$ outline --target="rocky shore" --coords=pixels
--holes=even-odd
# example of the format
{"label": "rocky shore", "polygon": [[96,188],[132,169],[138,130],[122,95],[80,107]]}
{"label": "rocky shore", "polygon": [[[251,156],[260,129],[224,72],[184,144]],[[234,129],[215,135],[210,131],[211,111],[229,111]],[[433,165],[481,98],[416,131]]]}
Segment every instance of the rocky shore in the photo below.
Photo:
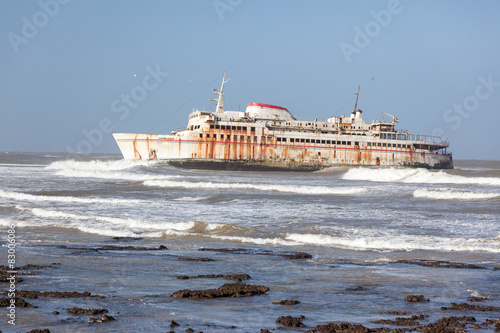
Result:
{"label": "rocky shore", "polygon": [[[405,332],[467,332],[471,330],[483,330],[487,333],[500,328],[500,307],[469,304],[485,301],[485,297],[475,297],[461,303],[452,303],[448,306],[439,306],[433,302],[432,297],[420,294],[400,294],[400,301],[407,305],[389,312],[380,313],[381,318],[364,324],[337,321],[318,323],[304,315],[296,315],[301,312],[303,300],[313,304],[314,300],[290,299],[273,300],[267,297],[274,289],[270,286],[246,283],[253,278],[245,272],[235,272],[223,274],[191,274],[187,270],[184,275],[175,275],[176,280],[201,281],[208,279],[229,281],[216,288],[198,289],[183,289],[170,291],[168,297],[179,300],[188,299],[205,302],[210,299],[220,299],[225,303],[224,299],[254,297],[263,306],[273,306],[280,309],[284,315],[278,317],[272,327],[262,327],[261,333],[293,330],[293,332],[326,333],[340,332],[347,333],[392,332],[396,333]],[[37,311],[45,311],[45,305],[49,305],[52,299],[83,299],[93,302],[107,300],[110,308],[83,308],[76,305],[65,309],[65,314],[71,316],[72,323],[79,322],[83,325],[97,325],[101,327],[115,323],[118,327],[122,318],[117,310],[113,308],[113,300],[107,295],[101,295],[98,291],[79,291],[29,290],[29,284],[20,278],[19,283],[24,289],[16,290],[15,307],[33,308]],[[236,255],[272,256],[278,260],[307,260],[313,257],[309,254],[301,252],[285,252],[237,248],[233,249],[209,248],[201,248],[197,251]],[[66,250],[77,251],[77,254],[116,251],[131,251],[152,252],[169,250],[161,244],[160,247],[109,246],[93,247],[65,247]],[[215,332],[220,329],[207,324],[183,322],[177,318],[168,318],[170,332]],[[398,261],[397,264],[404,264],[451,269],[489,269],[482,266],[452,262],[421,260],[410,260]],[[17,268],[21,276],[34,276],[43,270],[60,268],[61,264],[42,265],[30,264]],[[344,286],[345,293],[364,293],[370,290],[369,286],[357,285],[353,287]],[[178,259],[193,261],[195,265],[203,265],[211,263],[214,259],[210,258],[180,257]],[[0,299],[0,307],[7,307],[11,303],[5,290]],[[432,314],[437,310],[451,313],[436,320],[429,320]],[[480,321],[473,315],[479,313],[492,313],[491,318]],[[0,265],[0,276],[6,276],[6,267]],[[223,329],[245,329],[239,324]],[[50,332],[45,328],[40,328],[29,332]],[[28,303],[25,299],[38,301],[37,306]],[[52,311],[54,317],[62,314],[58,311]],[[258,274],[252,270],[251,275]],[[415,308],[415,303],[421,307]]]}

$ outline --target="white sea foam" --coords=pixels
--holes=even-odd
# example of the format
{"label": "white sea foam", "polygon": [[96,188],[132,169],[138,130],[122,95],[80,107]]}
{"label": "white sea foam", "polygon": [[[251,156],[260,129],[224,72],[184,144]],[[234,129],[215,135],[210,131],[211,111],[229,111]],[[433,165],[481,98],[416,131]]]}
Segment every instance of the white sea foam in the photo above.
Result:
{"label": "white sea foam", "polygon": [[82,226],[78,226],[75,228],[85,233],[97,234],[102,236],[115,237],[139,237],[144,236],[143,234],[130,231],[122,230],[111,229],[99,228]]}
{"label": "white sea foam", "polygon": [[304,194],[317,195],[346,195],[363,193],[368,191],[367,188],[355,187],[351,187],[347,188],[343,187],[333,187],[311,186],[277,185],[254,184],[248,183],[228,183],[206,182],[193,182],[183,181],[161,180],[153,180],[149,181],[145,181],[143,185],[157,187],[174,188],[178,187],[192,189],[207,189],[230,190],[252,190],[272,192],[280,192]]}
{"label": "white sea foam", "polygon": [[110,179],[115,179],[135,181],[140,181],[160,179],[166,179],[177,178],[181,176],[154,174],[148,174],[136,172],[137,167],[145,166],[150,167],[157,163],[156,161],[134,161],[128,160],[106,161],[95,161],[83,162],[71,160],[54,162],[45,168],[48,170],[54,170],[55,175],[71,178],[87,178]]}
{"label": "white sea foam", "polygon": [[133,199],[103,198],[89,198],[66,196],[56,196],[36,195],[4,190],[0,190],[0,198],[12,199],[17,201],[44,202],[51,202],[74,203],[82,203],[87,204],[91,203],[104,204],[131,205],[142,204],[144,201]]}
{"label": "white sea foam", "polygon": [[285,246],[295,246],[300,245],[300,242],[292,241],[277,237],[272,238],[254,237],[231,236],[211,235],[204,235],[206,236],[215,239],[223,240],[241,243],[247,243],[261,245]]}
{"label": "white sea foam", "polygon": [[286,236],[286,240],[294,241],[303,245],[307,244],[312,245],[355,250],[389,251],[400,250],[408,251],[421,250],[434,250],[448,252],[458,251],[475,252],[485,252],[500,253],[500,239],[496,238],[485,239],[475,238],[448,238],[433,236],[403,235],[387,235],[379,237],[372,237],[360,236],[356,237],[350,236],[339,236],[339,237],[322,234],[297,234],[293,233]]}
{"label": "white sea foam", "polygon": [[466,191],[454,191],[450,189],[418,189],[413,192],[413,196],[417,198],[425,198],[447,200],[466,200],[489,199],[496,198],[500,197],[500,194],[496,193],[481,193]]}
{"label": "white sea foam", "polygon": [[[92,229],[94,233],[98,233],[97,230],[102,230],[102,235],[108,235],[109,231],[118,229],[120,232],[129,233],[140,234],[145,237],[161,237],[161,235],[179,235],[183,236],[192,235],[204,235],[215,234],[219,232],[224,233],[231,230],[244,229],[230,224],[218,223],[207,223],[199,221],[177,222],[158,222],[102,216],[92,216],[60,211],[37,208],[31,208],[18,205],[16,208],[20,210],[27,211],[36,216],[47,220],[38,222],[34,225],[47,225],[59,227],[77,228],[85,232]],[[65,222],[69,220],[69,223]]]}
{"label": "white sea foam", "polygon": [[70,169],[66,169],[64,170],[60,170],[55,172],[56,175],[71,178],[87,178],[110,179],[114,179],[132,181],[143,181],[147,180],[168,179],[177,178],[181,176],[168,175],[164,175],[144,174],[127,172],[117,171],[104,171],[94,170],[86,171]]}
{"label": "white sea foam", "polygon": [[131,169],[140,166],[151,166],[158,162],[154,161],[141,161],[129,160],[121,159],[123,160],[103,161],[96,160],[88,161],[83,161],[67,160],[57,161],[52,163],[46,167],[46,169],[55,170],[65,170],[72,169],[70,170],[89,171],[118,171],[122,170]]}
{"label": "white sea foam", "polygon": [[500,178],[496,177],[465,177],[463,176],[450,174],[444,171],[430,171],[426,169],[388,168],[373,169],[360,167],[349,169],[342,177],[343,179],[350,180],[362,180],[380,182],[393,182],[416,183],[422,183],[439,184],[443,183],[456,184],[466,184],[489,185],[500,186]]}
{"label": "white sea foam", "polygon": [[85,221],[97,221],[107,223],[113,225],[120,225],[120,226],[138,229],[159,230],[171,229],[178,230],[188,230],[196,226],[194,221],[188,222],[154,222],[131,219],[126,219],[113,217],[99,216],[93,216],[70,213],[61,211],[49,210],[38,208],[30,208],[17,205],[16,208],[29,211],[36,216],[51,219],[65,219]]}
{"label": "white sea foam", "polygon": [[175,201],[186,201],[191,202],[204,200],[210,198],[208,197],[181,197],[173,199]]}
{"label": "white sea foam", "polygon": [[0,218],[0,226],[5,226],[7,227],[12,225],[16,225],[16,222],[14,221],[13,220]]}

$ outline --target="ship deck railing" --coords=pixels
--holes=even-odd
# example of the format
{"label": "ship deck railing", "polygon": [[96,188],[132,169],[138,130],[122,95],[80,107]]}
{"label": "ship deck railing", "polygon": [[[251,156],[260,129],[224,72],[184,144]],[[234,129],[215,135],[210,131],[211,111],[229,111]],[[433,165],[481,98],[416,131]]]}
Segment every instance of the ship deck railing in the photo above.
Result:
{"label": "ship deck railing", "polygon": [[393,140],[399,140],[417,143],[431,144],[436,145],[448,146],[448,143],[444,141],[439,137],[437,136],[425,135],[421,135],[401,133],[381,132],[380,135],[380,139]]}

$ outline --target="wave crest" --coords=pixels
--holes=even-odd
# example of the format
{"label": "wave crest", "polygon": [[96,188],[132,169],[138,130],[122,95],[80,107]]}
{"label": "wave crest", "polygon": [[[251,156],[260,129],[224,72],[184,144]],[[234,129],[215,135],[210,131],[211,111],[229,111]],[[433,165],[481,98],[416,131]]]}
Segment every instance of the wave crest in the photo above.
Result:
{"label": "wave crest", "polygon": [[417,198],[442,199],[440,200],[469,200],[486,199],[490,199],[500,197],[500,194],[494,193],[478,193],[467,191],[453,191],[450,189],[418,189],[413,192],[413,196]]}
{"label": "wave crest", "polygon": [[86,198],[82,197],[62,196],[56,196],[38,195],[16,192],[4,190],[0,189],[0,198],[4,198],[9,199],[20,201],[41,202],[53,202],[72,203],[76,203],[93,204],[91,203],[102,204],[106,203],[109,204],[115,204],[122,205],[139,204],[144,203],[140,200],[134,199],[102,198]]}
{"label": "wave crest", "polygon": [[500,178],[494,177],[468,177],[450,174],[444,171],[430,171],[426,169],[388,168],[384,168],[376,169],[359,167],[350,169],[341,177],[346,180],[361,180],[379,182],[392,182],[415,183],[443,184],[447,183],[452,184],[465,184],[488,185],[500,186]]}
{"label": "wave crest", "polygon": [[202,189],[237,190],[252,190],[272,192],[277,192],[294,193],[312,195],[339,195],[360,194],[368,191],[368,188],[346,187],[340,187],[334,188],[318,186],[270,185],[245,183],[227,183],[205,182],[171,181],[173,180],[149,180],[144,182],[144,185],[155,187],[173,188]]}

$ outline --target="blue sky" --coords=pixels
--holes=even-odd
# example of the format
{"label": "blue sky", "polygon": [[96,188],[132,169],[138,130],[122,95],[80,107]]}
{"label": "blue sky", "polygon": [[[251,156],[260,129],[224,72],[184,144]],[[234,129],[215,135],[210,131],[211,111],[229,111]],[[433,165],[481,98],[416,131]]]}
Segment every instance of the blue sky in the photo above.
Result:
{"label": "blue sky", "polygon": [[189,112],[194,108],[214,109],[212,89],[219,86],[223,70],[231,80],[225,87],[226,109],[241,110],[251,101],[287,107],[297,118],[322,119],[349,113],[354,105],[354,92],[361,86],[358,107],[364,111],[365,122],[375,119],[391,120],[380,111],[396,115],[400,121],[398,128],[412,133],[441,135],[448,138],[455,159],[500,159],[499,138],[500,112],[500,1],[412,1],[408,0],[354,1],[227,0],[149,1],[46,0],[34,1],[0,0],[0,151],[67,152],[74,151],[120,153],[109,131],[165,133],[186,125]]}

